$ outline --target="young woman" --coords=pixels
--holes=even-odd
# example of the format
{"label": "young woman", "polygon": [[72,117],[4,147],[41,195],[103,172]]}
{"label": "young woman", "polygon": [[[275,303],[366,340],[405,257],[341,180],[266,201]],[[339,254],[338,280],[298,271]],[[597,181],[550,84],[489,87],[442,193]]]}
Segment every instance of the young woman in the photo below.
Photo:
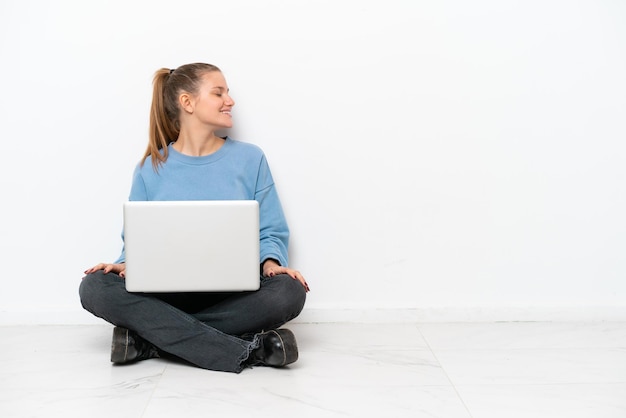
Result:
{"label": "young woman", "polygon": [[288,266],[287,252],[289,231],[267,161],[262,151],[256,146],[216,135],[216,131],[232,127],[232,109],[235,103],[230,96],[226,81],[220,69],[210,64],[196,63],[181,66],[174,70],[162,69],[155,73],[148,149],[134,173],[129,200],[258,200],[260,216],[260,289],[254,292],[232,293],[180,293],[164,294],[128,293],[125,288],[125,250],[114,263],[101,263],[86,270],[79,291],[82,305],[88,311],[114,325],[111,360],[116,363],[126,363],[170,354],[207,369],[240,373],[247,366],[262,365],[279,367],[295,362],[298,357],[297,344],[292,331],[278,328],[297,316],[303,308],[309,288],[303,276]]}

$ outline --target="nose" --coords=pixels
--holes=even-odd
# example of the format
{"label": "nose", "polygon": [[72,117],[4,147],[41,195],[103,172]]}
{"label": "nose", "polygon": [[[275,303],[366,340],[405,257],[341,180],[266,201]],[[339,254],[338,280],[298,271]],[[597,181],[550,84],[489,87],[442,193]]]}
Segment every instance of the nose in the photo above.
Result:
{"label": "nose", "polygon": [[231,107],[235,105],[235,102],[230,95],[227,94],[225,100],[225,104],[226,104]]}

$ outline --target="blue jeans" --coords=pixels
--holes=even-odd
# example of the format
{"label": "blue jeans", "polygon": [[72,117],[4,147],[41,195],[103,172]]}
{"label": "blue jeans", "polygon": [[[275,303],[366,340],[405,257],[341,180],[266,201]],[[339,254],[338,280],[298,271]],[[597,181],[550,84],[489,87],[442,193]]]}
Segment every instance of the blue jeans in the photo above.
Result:
{"label": "blue jeans", "polygon": [[223,293],[131,293],[125,290],[124,279],[116,274],[99,271],[83,277],[79,290],[82,306],[88,311],[112,324],[132,330],[159,349],[206,369],[240,373],[246,366],[245,361],[253,350],[259,346],[258,338],[241,338],[245,334],[253,334],[279,327],[299,315],[305,303],[306,293],[301,283],[284,274],[262,279],[260,290],[249,292]]}

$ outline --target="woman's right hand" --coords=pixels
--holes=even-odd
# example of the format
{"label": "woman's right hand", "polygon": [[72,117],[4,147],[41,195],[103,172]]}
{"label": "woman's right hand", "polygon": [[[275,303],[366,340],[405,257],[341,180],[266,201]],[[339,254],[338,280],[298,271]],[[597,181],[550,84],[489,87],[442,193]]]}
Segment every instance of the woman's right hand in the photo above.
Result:
{"label": "woman's right hand", "polygon": [[113,264],[104,263],[100,263],[84,271],[85,274],[90,274],[102,269],[105,274],[113,272],[123,278],[125,277],[125,263]]}

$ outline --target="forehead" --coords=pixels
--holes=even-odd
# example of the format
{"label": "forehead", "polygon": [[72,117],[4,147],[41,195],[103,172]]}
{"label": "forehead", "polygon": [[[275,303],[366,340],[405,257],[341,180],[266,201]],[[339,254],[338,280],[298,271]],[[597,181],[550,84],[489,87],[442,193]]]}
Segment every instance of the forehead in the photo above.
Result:
{"label": "forehead", "polygon": [[220,71],[211,71],[206,73],[202,77],[202,86],[205,88],[217,88],[228,89],[226,81],[223,75]]}

